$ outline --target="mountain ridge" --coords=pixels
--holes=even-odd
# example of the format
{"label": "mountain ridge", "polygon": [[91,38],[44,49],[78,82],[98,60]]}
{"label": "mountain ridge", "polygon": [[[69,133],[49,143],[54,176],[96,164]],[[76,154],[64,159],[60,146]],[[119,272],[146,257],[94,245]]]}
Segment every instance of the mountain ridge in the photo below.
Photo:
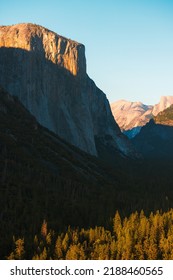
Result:
{"label": "mountain ridge", "polygon": [[132,140],[132,141],[139,153],[140,153],[144,156],[143,157],[151,160],[156,159],[171,162],[173,158],[172,146],[173,138],[173,105],[171,105],[171,106],[162,111],[152,119],[144,126],[141,129],[141,130],[138,135],[135,136]]}
{"label": "mountain ridge", "polygon": [[124,100],[120,100],[115,102],[111,104],[111,109],[115,119],[117,122],[122,132],[128,136],[129,138],[133,138],[134,137],[140,132],[141,128],[142,127],[147,124],[150,120],[160,112],[167,108],[173,104],[173,96],[161,96],[160,101],[158,104],[152,105],[146,105],[141,102],[133,102]]}

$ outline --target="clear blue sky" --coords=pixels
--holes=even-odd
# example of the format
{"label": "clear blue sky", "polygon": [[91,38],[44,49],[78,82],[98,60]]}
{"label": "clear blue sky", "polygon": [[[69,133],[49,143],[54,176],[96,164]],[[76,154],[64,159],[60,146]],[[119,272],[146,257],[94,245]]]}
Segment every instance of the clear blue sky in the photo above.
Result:
{"label": "clear blue sky", "polygon": [[31,0],[27,1],[21,0],[1,0],[0,9],[0,25],[8,25],[25,22],[30,22],[39,24],[48,28],[63,36],[73,39],[84,44],[86,48],[87,67],[87,71],[89,75],[95,82],[106,94],[110,102],[120,99],[125,99],[133,101],[141,101],[147,104],[153,104],[158,102],[161,95],[173,95],[173,0],[67,0],[46,0]]}

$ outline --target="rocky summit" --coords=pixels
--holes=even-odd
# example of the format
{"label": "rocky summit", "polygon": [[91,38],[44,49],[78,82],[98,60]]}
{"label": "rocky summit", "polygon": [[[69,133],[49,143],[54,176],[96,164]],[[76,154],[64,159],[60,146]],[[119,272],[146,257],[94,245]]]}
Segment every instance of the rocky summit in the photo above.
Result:
{"label": "rocky summit", "polygon": [[147,123],[155,116],[160,112],[161,112],[167,108],[169,108],[173,103],[173,96],[162,96],[159,103],[153,106],[151,105],[146,105],[140,102],[132,102],[124,100],[120,100],[113,103],[111,105],[112,112],[116,121],[121,129],[122,132],[126,134],[129,138],[133,138],[134,137],[140,132],[142,126],[143,127]]}
{"label": "rocky summit", "polygon": [[112,115],[109,103],[105,95],[88,76],[86,70],[85,46],[69,39],[63,37],[43,27],[33,24],[19,24],[11,26],[0,26],[0,85],[11,94],[18,97],[24,106],[35,116],[39,123],[55,133],[70,143],[93,155],[97,155],[96,139],[106,139],[111,138],[110,142],[115,149],[128,156],[133,154],[133,149],[127,138],[122,134]]}
{"label": "rocky summit", "polygon": [[153,106],[149,106],[144,104],[140,102],[132,102],[124,100],[120,100],[111,104],[111,108],[114,116],[122,131],[124,131],[137,127],[145,125],[147,121],[149,121],[151,118]]}

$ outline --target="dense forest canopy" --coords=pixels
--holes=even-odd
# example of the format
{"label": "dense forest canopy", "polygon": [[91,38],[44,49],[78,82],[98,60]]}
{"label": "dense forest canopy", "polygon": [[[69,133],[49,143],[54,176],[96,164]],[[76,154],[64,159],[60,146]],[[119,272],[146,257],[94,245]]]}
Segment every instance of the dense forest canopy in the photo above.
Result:
{"label": "dense forest canopy", "polygon": [[44,260],[48,260],[55,259],[60,260],[64,259],[71,260],[85,260],[89,259],[100,260],[140,260],[169,259],[173,259],[173,209],[165,213],[161,213],[158,211],[155,213],[151,213],[149,217],[146,217],[143,211],[133,213],[127,218],[122,219],[117,211],[112,222],[112,228],[109,230],[103,227],[98,227],[86,229],[73,228],[69,227],[65,232],[58,233],[51,229],[49,229],[47,222],[43,221],[40,232],[35,235],[32,239],[22,237],[17,239],[13,237],[12,251],[7,258],[8,260],[14,259],[19,260],[23,259]]}

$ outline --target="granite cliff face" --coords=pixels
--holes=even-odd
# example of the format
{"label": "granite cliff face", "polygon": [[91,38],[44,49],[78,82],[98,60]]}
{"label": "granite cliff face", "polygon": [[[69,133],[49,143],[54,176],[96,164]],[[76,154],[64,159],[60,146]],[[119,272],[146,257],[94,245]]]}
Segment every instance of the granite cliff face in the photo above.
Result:
{"label": "granite cliff face", "polygon": [[17,48],[37,53],[44,58],[66,69],[71,73],[76,76],[81,75],[79,76],[85,75],[86,71],[85,50],[84,45],[83,45],[71,40],[69,40],[47,29],[37,25],[31,24],[17,24],[19,25],[7,26],[2,26],[0,29],[0,47]]}
{"label": "granite cliff face", "polygon": [[133,149],[126,138],[121,132],[112,115],[108,101],[105,95],[94,83],[87,75],[86,70],[85,49],[83,45],[71,40],[65,38],[40,26],[31,24],[19,24],[17,25],[0,27],[0,84],[11,94],[17,96],[23,104],[36,118],[40,124],[51,130],[70,143],[93,155],[97,155],[96,138],[101,138],[104,142],[105,137],[110,136],[112,145],[122,153],[129,156],[133,154]]}

